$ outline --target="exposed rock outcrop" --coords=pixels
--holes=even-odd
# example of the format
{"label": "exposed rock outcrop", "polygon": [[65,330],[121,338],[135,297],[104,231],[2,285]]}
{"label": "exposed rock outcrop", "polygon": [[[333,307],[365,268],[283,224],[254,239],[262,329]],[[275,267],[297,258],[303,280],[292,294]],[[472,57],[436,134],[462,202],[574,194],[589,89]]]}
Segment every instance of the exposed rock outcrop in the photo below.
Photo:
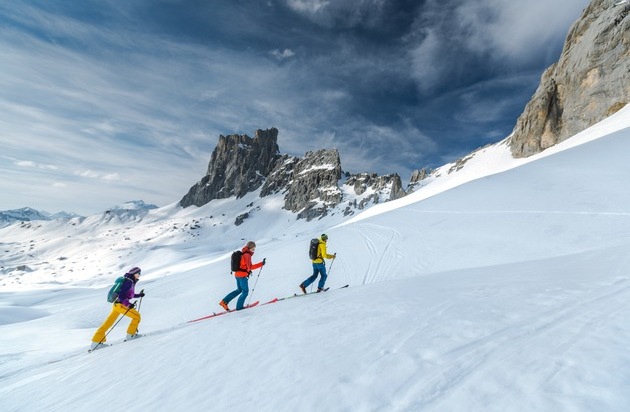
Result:
{"label": "exposed rock outcrop", "polygon": [[617,1],[607,0],[593,0],[570,30],[559,61],[547,69],[542,76],[540,85],[517,122],[510,143],[511,150],[514,157],[527,157],[554,145],[604,119],[624,107],[630,100],[630,16],[630,6],[627,2],[614,6]]}
{"label": "exposed rock outcrop", "polygon": [[[279,193],[285,195],[283,208],[297,214],[298,219],[310,220],[326,216],[332,208],[339,206],[344,200],[344,190],[340,188],[339,183],[342,178],[342,171],[339,153],[336,149],[326,149],[307,152],[302,158],[279,154],[277,142],[278,130],[274,128],[267,130],[258,130],[253,139],[245,135],[220,136],[218,145],[213,152],[206,176],[193,186],[180,202],[180,206],[187,207],[192,205],[201,206],[214,199],[226,198],[232,196],[241,197],[260,188],[260,198]],[[371,173],[363,173],[356,175],[347,174],[345,185],[350,186],[346,191],[361,197],[359,202],[351,201],[344,213],[351,214],[356,209],[362,209],[369,204],[396,199],[405,195],[400,177],[396,174],[381,176]],[[251,211],[236,217],[235,224],[240,225],[251,215]]]}
{"label": "exposed rock outcrop", "polygon": [[292,178],[288,185],[285,200],[284,208],[298,214],[298,218],[304,218],[308,220],[326,215],[328,208],[336,206],[341,202],[342,196],[338,184],[341,177],[341,166],[339,154],[336,149],[323,150],[313,152],[307,152],[304,157],[296,163],[292,171]]}
{"label": "exposed rock outcrop", "polygon": [[234,196],[238,198],[260,187],[273,168],[280,157],[277,142],[278,131],[275,127],[267,130],[257,130],[253,139],[246,135],[238,135],[220,136],[218,144],[212,154],[206,175],[181,199],[180,206],[187,207],[192,205],[201,206],[214,199],[220,199]]}
{"label": "exposed rock outcrop", "polygon": [[417,169],[412,172],[407,190],[407,193],[411,193],[417,188],[422,186],[422,181],[426,179],[432,172],[432,170],[428,168],[423,168],[421,169]]}
{"label": "exposed rock outcrop", "polygon": [[[359,173],[361,174],[350,175],[343,185],[350,188],[357,196],[365,195],[361,200],[350,205],[357,209],[363,210],[369,203],[376,204],[386,201],[395,200],[407,195],[402,186],[402,182],[399,174],[392,174],[380,176],[374,173]],[[344,214],[350,214],[353,210],[347,207]]]}

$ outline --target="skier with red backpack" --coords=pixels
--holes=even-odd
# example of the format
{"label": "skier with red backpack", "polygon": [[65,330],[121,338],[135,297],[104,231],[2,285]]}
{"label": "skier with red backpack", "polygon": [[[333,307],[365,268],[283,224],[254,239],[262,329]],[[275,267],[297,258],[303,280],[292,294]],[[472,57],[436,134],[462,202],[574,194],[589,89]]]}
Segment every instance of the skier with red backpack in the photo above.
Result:
{"label": "skier with red backpack", "polygon": [[228,306],[229,302],[237,296],[240,296],[237,301],[236,310],[240,310],[243,309],[246,298],[249,293],[248,279],[252,271],[265,265],[266,259],[253,265],[251,259],[257,245],[252,241],[248,241],[246,245],[239,251],[233,253],[231,268],[234,273],[237,285],[237,289],[231,292],[223,298],[219,304],[227,311],[230,310]]}
{"label": "skier with red backpack", "polygon": [[328,237],[326,234],[322,234],[320,238],[311,240],[311,244],[309,250],[309,256],[312,260],[313,274],[298,286],[305,295],[307,293],[306,288],[310,285],[317,279],[318,275],[321,275],[318,285],[317,293],[324,291],[324,287],[327,277],[325,262],[325,258],[330,259],[336,259],[336,253],[332,255],[327,253],[326,244]]}

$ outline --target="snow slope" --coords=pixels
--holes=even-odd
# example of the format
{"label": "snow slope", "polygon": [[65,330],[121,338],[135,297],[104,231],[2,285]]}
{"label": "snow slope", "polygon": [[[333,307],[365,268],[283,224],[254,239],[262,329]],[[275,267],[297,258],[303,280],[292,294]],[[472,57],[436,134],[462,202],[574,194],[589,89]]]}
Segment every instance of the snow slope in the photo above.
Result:
{"label": "snow slope", "polygon": [[[373,208],[350,222],[295,222],[272,206],[236,229],[226,224],[211,230],[209,211],[200,209],[174,213],[163,208],[151,212],[148,219],[125,230],[141,237],[157,232],[149,244],[140,243],[128,258],[129,245],[120,244],[122,233],[112,237],[111,251],[99,253],[102,259],[125,261],[121,271],[139,262],[144,269],[138,288],[144,288],[141,331],[149,335],[89,354],[85,352],[93,333],[107,315],[106,280],[120,273],[66,277],[56,289],[40,281],[9,287],[0,293],[0,411],[100,410],[121,405],[127,410],[254,411],[630,411],[630,274],[630,194],[626,188],[630,167],[626,159],[630,148],[630,108],[626,109],[572,139],[572,143],[530,160],[491,169],[478,159],[501,146],[481,150],[462,170],[470,175],[457,185],[440,178],[408,198]],[[217,302],[235,286],[226,262],[230,251],[252,237],[259,243],[254,261],[266,257],[268,264],[250,280],[254,300],[292,295],[311,269],[306,256],[309,238],[323,231],[329,235],[329,251],[339,253],[330,270],[328,284],[334,288],[349,283],[350,288],[296,298],[195,323],[185,322],[219,309]],[[156,230],[182,218],[182,212],[202,220],[202,230]],[[5,228],[0,233],[7,244],[18,236],[28,237],[29,229]],[[109,342],[121,342],[128,320],[124,320],[110,335]],[[55,245],[60,255],[72,254],[61,241]],[[89,245],[77,241],[77,246],[89,253]],[[66,262],[68,270],[83,262]],[[66,228],[46,229],[58,235]],[[212,219],[222,215],[220,204]]]}

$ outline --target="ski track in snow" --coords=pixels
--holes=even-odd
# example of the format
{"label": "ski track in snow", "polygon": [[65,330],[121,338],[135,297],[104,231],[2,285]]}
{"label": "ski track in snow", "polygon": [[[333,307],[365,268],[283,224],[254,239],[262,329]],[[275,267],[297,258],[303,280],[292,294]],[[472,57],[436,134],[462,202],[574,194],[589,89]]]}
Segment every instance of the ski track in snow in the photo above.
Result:
{"label": "ski track in snow", "polygon": [[364,244],[367,250],[367,254],[364,258],[368,263],[363,275],[362,284],[368,284],[383,280],[383,273],[389,273],[395,270],[387,264],[401,260],[401,255],[398,251],[397,247],[401,242],[402,237],[399,231],[392,228],[373,224],[363,223],[352,229]]}
{"label": "ski track in snow", "polygon": [[[496,380],[497,368],[501,373],[504,365],[518,363],[524,365],[531,364],[539,376],[538,387],[543,391],[562,367],[561,363],[547,366],[537,365],[541,359],[560,359],[572,347],[591,335],[598,326],[607,320],[615,317],[630,318],[630,286],[626,278],[592,293],[586,297],[534,314],[526,320],[510,325],[441,354],[440,358],[448,359],[448,366],[441,365],[438,376],[418,376],[408,380],[414,383],[397,390],[393,411],[426,410],[443,410],[442,399],[453,399],[453,392],[465,390],[468,383]],[[572,324],[571,334],[564,335],[555,333],[559,328],[566,333],[568,324]],[[534,356],[527,349],[534,346],[540,349]],[[406,340],[410,340],[415,334],[408,334]],[[508,375],[507,379],[519,379]],[[414,333],[423,334],[420,329]],[[521,410],[533,410],[527,408]]]}

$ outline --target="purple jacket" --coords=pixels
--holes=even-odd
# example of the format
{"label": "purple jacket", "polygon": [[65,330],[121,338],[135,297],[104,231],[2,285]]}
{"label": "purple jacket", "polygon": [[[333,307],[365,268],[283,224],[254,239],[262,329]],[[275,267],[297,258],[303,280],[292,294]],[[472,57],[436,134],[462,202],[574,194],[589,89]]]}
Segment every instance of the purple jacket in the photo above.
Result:
{"label": "purple jacket", "polygon": [[135,276],[131,274],[125,274],[125,279],[122,284],[119,292],[118,301],[127,308],[130,304],[130,299],[138,297],[135,293],[135,282],[136,284]]}

